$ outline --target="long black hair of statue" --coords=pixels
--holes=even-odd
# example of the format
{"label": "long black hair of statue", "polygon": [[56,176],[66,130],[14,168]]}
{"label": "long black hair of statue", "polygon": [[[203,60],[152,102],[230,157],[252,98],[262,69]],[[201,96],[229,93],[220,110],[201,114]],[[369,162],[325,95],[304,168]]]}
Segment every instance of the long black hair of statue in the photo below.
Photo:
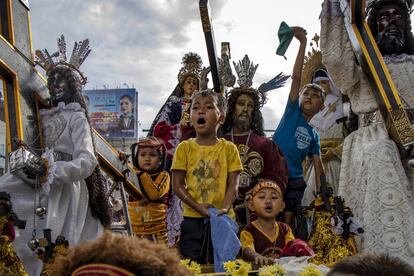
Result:
{"label": "long black hair of statue", "polygon": [[[100,220],[100,221],[104,226],[108,226],[112,220],[112,215],[107,194],[107,187],[106,180],[102,173],[98,164],[91,175],[85,179],[87,185],[89,197],[89,204],[91,208],[91,212],[94,217]],[[48,85],[49,91],[53,91],[54,87],[51,86],[54,82],[56,73],[68,81],[68,88],[66,93],[60,101],[64,102],[66,104],[73,102],[77,102],[85,111],[85,115],[90,128],[91,128],[91,136],[93,143],[95,155],[96,157],[96,152],[94,139],[87,108],[82,93],[82,87],[79,79],[73,70],[65,66],[56,66],[56,67],[47,72],[48,80]],[[52,102],[52,106],[56,106],[57,102]]]}
{"label": "long black hair of statue", "polygon": [[405,39],[405,43],[403,52],[409,55],[414,55],[414,36],[412,32],[412,29],[410,15],[404,0],[383,0],[381,1],[374,1],[367,9],[368,16],[367,21],[374,38],[376,38],[378,34],[377,25],[377,14],[381,7],[387,4],[395,4],[399,6],[404,11],[405,23],[405,28],[404,33]]}
{"label": "long black hair of statue", "polygon": [[235,108],[237,100],[240,96],[244,94],[252,97],[254,104],[254,109],[252,113],[252,120],[250,126],[250,130],[254,133],[261,136],[265,136],[263,129],[263,119],[262,114],[260,110],[260,99],[257,91],[252,88],[236,88],[229,92],[228,100],[228,110],[225,122],[222,127],[222,133],[226,134],[230,132],[234,125],[233,114],[235,114]]}

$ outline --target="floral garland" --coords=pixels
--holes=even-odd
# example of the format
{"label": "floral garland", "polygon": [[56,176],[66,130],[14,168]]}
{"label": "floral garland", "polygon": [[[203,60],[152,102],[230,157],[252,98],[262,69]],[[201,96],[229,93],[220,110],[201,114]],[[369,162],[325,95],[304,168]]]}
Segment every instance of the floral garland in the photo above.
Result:
{"label": "floral garland", "polygon": [[243,276],[248,275],[249,271],[252,269],[252,265],[249,263],[239,259],[237,259],[233,261],[228,261],[223,264],[226,271],[226,273],[228,273],[232,276]]}
{"label": "floral garland", "polygon": [[287,275],[287,272],[285,268],[281,265],[277,264],[272,264],[274,265],[269,265],[261,267],[258,274],[260,276],[282,276]]}
{"label": "floral garland", "polygon": [[304,270],[301,272],[300,272],[299,276],[323,276],[323,274],[315,265],[311,264],[307,266],[306,266]]}
{"label": "floral garland", "polygon": [[193,275],[197,275],[201,273],[201,265],[196,262],[189,259],[184,259],[180,261],[180,265],[185,266],[189,271],[193,273]]}
{"label": "floral garland", "polygon": [[[252,265],[249,263],[239,259],[232,261],[228,261],[223,264],[225,269],[225,275],[238,276],[248,276],[252,269]],[[279,264],[274,264],[261,267],[258,271],[258,276],[287,276],[288,274],[287,270],[283,266]],[[215,273],[201,274],[201,265],[196,262],[189,259],[184,259],[180,261],[180,265],[185,266],[194,276],[201,275],[224,275],[224,273]],[[323,273],[313,264],[308,264],[299,274],[299,276],[323,276]]]}
{"label": "floral garland", "polygon": [[[263,267],[259,269],[259,271],[258,275],[261,276],[284,276],[288,275],[288,274],[285,268],[281,265],[277,264],[272,264],[274,265],[263,266]],[[316,266],[312,264],[305,267],[304,270],[299,273],[299,276],[323,276],[323,274]]]}

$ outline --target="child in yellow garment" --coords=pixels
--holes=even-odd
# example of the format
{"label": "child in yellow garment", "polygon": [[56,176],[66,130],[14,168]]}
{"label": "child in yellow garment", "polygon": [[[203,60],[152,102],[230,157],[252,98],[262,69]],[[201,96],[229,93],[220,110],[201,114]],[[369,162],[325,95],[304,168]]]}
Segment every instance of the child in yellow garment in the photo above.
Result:
{"label": "child in yellow garment", "polygon": [[247,224],[240,234],[240,239],[242,246],[243,259],[247,261],[253,261],[257,264],[262,265],[272,264],[275,258],[279,258],[282,251],[285,246],[289,241],[293,241],[295,238],[291,229],[288,224],[276,221],[276,217],[283,209],[285,205],[282,192],[280,188],[275,182],[268,180],[260,180],[252,189],[248,197],[248,208],[257,215],[257,219]]}
{"label": "child in yellow garment", "polygon": [[138,170],[139,184],[142,192],[145,197],[143,200],[135,201],[130,201],[128,208],[133,232],[136,236],[163,243],[167,243],[167,231],[166,214],[170,184],[170,177],[167,171],[163,171],[166,153],[164,145],[155,137],[148,137],[130,146],[134,165]]}
{"label": "child in yellow garment", "polygon": [[210,90],[204,90],[193,93],[190,111],[190,118],[196,133],[196,137],[182,142],[177,147],[173,158],[172,169],[173,189],[176,194],[184,203],[183,221],[181,225],[181,235],[179,243],[179,249],[182,256],[200,263],[212,263],[213,250],[211,245],[210,224],[206,223],[204,218],[209,217],[208,208],[213,207],[218,209],[218,215],[228,214],[231,218],[235,216],[231,207],[237,194],[238,180],[239,174],[243,169],[237,148],[233,143],[226,140],[217,138],[218,127],[224,123],[227,105],[225,98],[220,94]]}

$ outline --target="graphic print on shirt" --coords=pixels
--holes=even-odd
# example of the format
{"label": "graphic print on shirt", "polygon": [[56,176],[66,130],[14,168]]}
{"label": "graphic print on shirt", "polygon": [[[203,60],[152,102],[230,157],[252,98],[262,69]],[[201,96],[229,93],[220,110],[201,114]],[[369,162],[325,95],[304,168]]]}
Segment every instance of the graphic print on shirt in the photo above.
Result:
{"label": "graphic print on shirt", "polygon": [[295,136],[298,150],[299,149],[305,149],[309,147],[312,139],[308,131],[305,127],[297,127],[295,134]]}
{"label": "graphic print on shirt", "polygon": [[211,160],[199,160],[197,167],[193,171],[193,175],[197,178],[197,182],[195,186],[196,191],[200,195],[202,202],[208,202],[208,196],[218,192],[219,184],[219,179],[220,169],[221,165],[218,159],[210,161]]}

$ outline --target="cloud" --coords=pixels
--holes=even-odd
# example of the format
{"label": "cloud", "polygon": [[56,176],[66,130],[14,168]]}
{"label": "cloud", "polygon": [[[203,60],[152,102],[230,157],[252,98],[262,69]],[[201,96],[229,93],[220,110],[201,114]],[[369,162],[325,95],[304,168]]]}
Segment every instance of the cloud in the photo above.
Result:
{"label": "cloud", "polygon": [[[198,1],[184,0],[70,0],[37,0],[30,3],[33,49],[56,49],[56,39],[61,34],[65,34],[70,52],[74,41],[89,38],[92,52],[81,69],[88,77],[87,89],[101,88],[105,85],[111,88],[121,86],[125,83],[139,91],[139,118],[143,128],[148,128],[157,112],[177,83],[177,74],[181,66],[181,58],[188,51],[198,52],[202,57],[205,65],[209,65],[199,13]],[[291,0],[288,5],[281,5],[272,0],[261,0],[260,4],[247,0],[230,1],[222,0],[210,1],[210,14],[213,18],[214,33],[218,52],[221,40],[231,42],[232,60],[237,61],[247,54],[256,63],[260,64],[254,82],[255,87],[282,71],[290,73],[298,45],[293,43],[287,54],[288,62],[274,54],[277,43],[276,30],[282,19],[293,25],[302,20],[311,34],[318,30],[318,18],[319,2],[315,0],[306,1],[300,0]],[[288,86],[271,93],[269,102],[264,108],[266,128],[274,128],[275,122],[281,117],[287,97]],[[307,16],[300,16],[306,10]]]}
{"label": "cloud", "polygon": [[[158,1],[146,0],[115,0],[111,1],[91,0],[86,1],[78,0],[67,1],[59,0],[39,0],[31,2],[31,13],[34,49],[56,49],[56,39],[60,34],[64,34],[70,51],[74,41],[89,38],[92,50],[91,54],[81,68],[88,78],[86,89],[101,88],[106,85],[112,88],[126,83],[130,86],[134,86],[139,92],[139,116],[144,128],[150,125],[157,112],[177,83],[177,74],[181,65],[181,59],[184,54],[191,50],[199,52],[206,48],[188,49],[188,44],[193,40],[194,29],[202,36],[201,23],[198,8],[198,1],[178,0],[162,0]],[[217,1],[211,7],[211,12],[218,16],[226,1]]]}

